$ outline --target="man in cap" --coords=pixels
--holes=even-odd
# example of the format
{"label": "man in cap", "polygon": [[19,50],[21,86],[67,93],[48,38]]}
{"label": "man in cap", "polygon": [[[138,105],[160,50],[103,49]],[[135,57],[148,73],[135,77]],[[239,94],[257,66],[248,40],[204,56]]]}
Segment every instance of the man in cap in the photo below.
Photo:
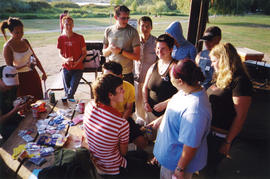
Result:
{"label": "man in cap", "polygon": [[196,62],[200,67],[206,79],[205,80],[202,84],[204,87],[206,89],[211,86],[212,77],[214,70],[214,69],[211,65],[211,59],[210,61],[209,53],[213,47],[220,43],[221,37],[221,30],[219,27],[215,26],[210,26],[212,27],[208,27],[204,33],[203,37],[199,40],[201,41],[204,41],[205,47],[206,49],[202,51],[198,54],[196,58]]}
{"label": "man in cap", "polygon": [[18,74],[15,67],[11,66],[4,66],[0,67],[0,120],[0,135],[1,133],[3,139],[6,140],[16,128],[19,123],[21,118],[17,113],[19,111],[25,108],[27,104],[17,104],[13,107],[13,102],[16,98],[16,94],[17,90],[16,86],[20,85],[19,84]]}

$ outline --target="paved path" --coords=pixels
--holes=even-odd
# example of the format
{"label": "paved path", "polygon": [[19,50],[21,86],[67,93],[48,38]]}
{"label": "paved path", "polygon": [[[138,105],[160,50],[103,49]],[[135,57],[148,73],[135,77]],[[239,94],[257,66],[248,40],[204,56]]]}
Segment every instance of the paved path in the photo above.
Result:
{"label": "paved path", "polygon": [[[73,31],[89,30],[100,30],[104,31],[107,26],[108,28],[107,24],[106,26],[99,26],[92,25],[88,26],[80,26],[74,27]],[[60,31],[58,27],[57,29],[47,30],[39,30],[29,31],[25,31],[24,34],[40,34],[49,33],[58,32]],[[172,22],[154,22],[154,25],[163,24],[169,24]],[[185,23],[189,21],[188,20],[180,20],[181,23]],[[3,36],[1,33],[0,36]]]}

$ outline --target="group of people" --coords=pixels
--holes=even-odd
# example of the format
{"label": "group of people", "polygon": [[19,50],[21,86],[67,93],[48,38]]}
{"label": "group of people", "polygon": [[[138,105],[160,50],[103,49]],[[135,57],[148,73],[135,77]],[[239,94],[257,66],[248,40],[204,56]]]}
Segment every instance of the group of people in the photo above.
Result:
{"label": "group of people", "polygon": [[[132,117],[143,119],[147,128],[157,132],[153,153],[152,165],[160,164],[160,179],[183,178],[192,178],[192,174],[203,169],[208,176],[214,176],[219,162],[228,155],[232,144],[243,126],[251,102],[252,86],[249,76],[234,46],[229,43],[220,43],[221,37],[220,27],[214,26],[207,28],[202,38],[206,49],[197,54],[195,47],[184,38],[180,22],[172,22],[164,33],[156,38],[151,33],[153,26],[151,18],[147,16],[141,17],[138,22],[140,33],[128,23],[130,11],[125,5],[115,6],[115,24],[107,28],[104,33],[103,48],[103,55],[107,58],[107,62],[102,66],[103,74],[95,80],[92,87],[94,98],[86,107],[84,117],[84,128],[89,149],[92,154],[92,159],[100,175],[105,178],[120,178],[132,174],[142,174],[137,170],[144,170],[144,175],[152,169],[146,159],[146,154],[143,150],[147,145],[148,141],[140,127]],[[6,39],[4,28],[8,28],[12,36],[5,44],[3,52],[7,65],[4,69],[8,69],[11,74],[7,74],[3,69],[1,84],[1,106],[0,110],[1,122],[7,112],[3,110],[2,97],[3,91],[11,86],[19,85],[17,91],[17,95],[31,94],[40,100],[41,83],[37,71],[31,66],[30,59],[31,55],[35,58],[37,66],[43,74],[41,79],[46,80],[46,74],[28,41],[23,38],[23,25],[18,18],[10,18],[1,24],[2,33]],[[86,48],[84,36],[73,32],[74,20],[68,15],[64,15],[61,19],[63,30],[58,40],[59,55],[63,61],[62,70],[65,95],[68,99],[73,99],[83,72],[83,61],[86,55]],[[128,153],[128,145],[131,141],[138,147],[137,153]],[[10,110],[14,113],[24,106],[16,106]],[[6,81],[13,78],[14,84]],[[14,79],[18,76],[18,80]]]}
{"label": "group of people", "polygon": [[[94,100],[86,108],[84,122],[88,145],[97,167],[104,178],[111,178],[125,176],[123,170],[132,171],[131,167],[135,165],[133,160],[129,160],[128,143],[133,142],[142,150],[146,143],[139,131],[131,117],[131,106],[135,103],[135,111],[137,118],[143,118],[147,127],[157,132],[153,153],[154,157],[151,162],[160,165],[160,178],[164,179],[179,178],[192,178],[192,174],[197,171],[202,171],[205,175],[213,177],[216,173],[218,165],[222,159],[228,156],[232,144],[239,133],[245,121],[250,104],[253,89],[249,76],[234,46],[229,43],[220,43],[221,37],[220,27],[214,26],[207,28],[201,40],[205,45],[205,50],[197,54],[194,46],[183,37],[182,28],[180,22],[174,22],[166,29],[165,33],[156,38],[151,33],[153,26],[151,18],[146,16],[141,17],[138,22],[141,35],[128,24],[129,10],[126,6],[116,6],[114,16],[116,23],[105,30],[103,55],[107,57],[109,61],[102,66],[104,74],[97,79],[93,85]],[[121,72],[116,73],[109,69],[109,73],[105,72],[109,66],[118,66]],[[134,97],[134,88],[131,93],[129,89],[133,88],[132,83],[135,88],[135,102]],[[120,103],[124,107],[121,111],[117,107]],[[128,96],[132,98],[129,103],[125,100]],[[129,87],[125,87],[128,82]]]}

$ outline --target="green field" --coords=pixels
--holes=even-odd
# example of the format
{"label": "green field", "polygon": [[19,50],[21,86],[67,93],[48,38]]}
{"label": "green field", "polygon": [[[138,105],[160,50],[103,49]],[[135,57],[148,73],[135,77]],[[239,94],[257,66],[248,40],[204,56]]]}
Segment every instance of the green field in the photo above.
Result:
{"label": "green field", "polygon": [[[217,25],[222,29],[223,33],[223,42],[230,42],[237,47],[246,47],[260,51],[264,53],[269,57],[270,55],[270,16],[260,15],[248,15],[244,16],[222,16],[210,17],[210,22],[207,26]],[[58,19],[34,19],[36,20],[24,19],[23,22],[25,26],[25,38],[29,39],[31,43],[34,47],[45,46],[49,44],[57,44],[57,38],[59,35],[59,24]],[[80,18],[75,20],[75,27],[77,28],[76,32],[83,34],[86,40],[102,40],[103,38],[104,28],[108,26],[112,23],[114,23],[114,20],[109,18]],[[188,21],[188,16],[163,16],[161,17],[152,17],[154,23],[154,27],[152,33],[157,36],[163,33],[167,26],[172,22],[176,20],[186,20],[182,24],[184,30],[184,34],[186,35],[188,26],[187,19]],[[0,38],[0,46],[2,47],[4,43],[4,38]],[[141,16],[137,15],[135,16],[131,16],[131,18],[139,19]],[[0,52],[2,55],[2,49],[1,47]]]}

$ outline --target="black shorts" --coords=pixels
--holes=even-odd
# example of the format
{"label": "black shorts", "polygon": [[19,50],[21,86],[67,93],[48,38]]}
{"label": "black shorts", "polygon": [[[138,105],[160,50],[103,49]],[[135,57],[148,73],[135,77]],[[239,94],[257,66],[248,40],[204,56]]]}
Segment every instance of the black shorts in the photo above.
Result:
{"label": "black shorts", "polygon": [[143,136],[143,132],[140,130],[140,126],[134,122],[134,121],[130,116],[127,120],[129,124],[130,134],[129,139],[129,143],[132,143],[137,137],[142,136]]}

